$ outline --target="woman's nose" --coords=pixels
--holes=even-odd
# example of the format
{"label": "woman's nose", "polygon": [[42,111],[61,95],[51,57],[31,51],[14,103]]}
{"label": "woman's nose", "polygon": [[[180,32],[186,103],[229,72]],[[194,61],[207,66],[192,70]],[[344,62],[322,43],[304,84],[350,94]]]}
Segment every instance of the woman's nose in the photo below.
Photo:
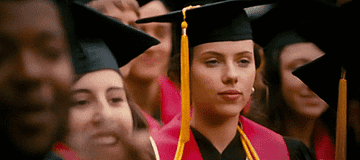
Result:
{"label": "woman's nose", "polygon": [[236,84],[238,81],[238,74],[235,66],[233,65],[227,65],[224,70],[224,72],[222,78],[222,82],[225,84]]}
{"label": "woman's nose", "polygon": [[92,123],[95,125],[101,125],[103,121],[104,122],[107,119],[109,119],[111,114],[110,107],[107,101],[105,100],[99,100],[98,105],[93,109],[95,110],[92,118]]}

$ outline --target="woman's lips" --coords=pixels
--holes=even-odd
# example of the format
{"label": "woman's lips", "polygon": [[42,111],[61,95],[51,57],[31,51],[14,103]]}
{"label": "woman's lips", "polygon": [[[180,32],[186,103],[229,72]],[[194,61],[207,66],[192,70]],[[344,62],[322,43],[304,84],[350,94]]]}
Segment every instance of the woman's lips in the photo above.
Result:
{"label": "woman's lips", "polygon": [[95,143],[99,145],[112,145],[116,144],[117,140],[117,138],[111,135],[107,135],[109,136],[101,136],[94,139]]}
{"label": "woman's lips", "polygon": [[112,146],[117,144],[119,140],[119,136],[118,138],[117,134],[109,132],[106,132],[102,133],[98,133],[92,136],[92,138],[93,142],[97,145],[108,146]]}
{"label": "woman's lips", "polygon": [[227,91],[219,92],[218,95],[219,95],[226,101],[234,101],[238,99],[243,94],[240,91],[236,90],[225,90]]}

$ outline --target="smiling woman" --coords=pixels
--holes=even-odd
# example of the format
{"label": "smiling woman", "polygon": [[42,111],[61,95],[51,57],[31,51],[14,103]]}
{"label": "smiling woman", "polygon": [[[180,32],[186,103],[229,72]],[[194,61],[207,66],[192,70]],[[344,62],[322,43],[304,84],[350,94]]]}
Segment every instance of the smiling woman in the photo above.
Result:
{"label": "smiling woman", "polygon": [[318,159],[334,159],[334,151],[335,115],[335,111],[331,108],[311,90],[299,79],[292,74],[295,69],[326,54],[313,43],[312,43],[300,36],[295,31],[291,30],[282,32],[272,39],[265,48],[265,64],[262,72],[264,84],[267,84],[267,97],[263,95],[258,95],[253,99],[258,102],[260,106],[252,106],[260,109],[265,116],[261,117],[251,117],[252,119],[282,135],[288,136],[302,141],[310,148],[314,150]]}
{"label": "smiling woman", "polygon": [[[78,3],[72,3],[71,8],[74,16],[76,31],[76,49],[71,53],[72,59],[77,77],[75,82],[71,89],[71,95],[74,103],[70,106],[69,117],[69,129],[68,133],[63,141],[69,148],[64,150],[60,149],[65,145],[58,145],[55,149],[62,158],[67,159],[154,159],[154,152],[151,143],[147,124],[145,119],[137,106],[131,100],[127,95],[119,67],[129,62],[131,58],[136,56],[151,46],[159,43],[157,40],[142,32],[108,17],[96,11]],[[132,50],[132,54],[123,54],[118,51],[119,44],[123,44],[119,47],[127,51]],[[123,37],[119,41],[113,42],[113,37]],[[69,155],[67,150],[73,150],[77,154]],[[142,132],[141,137],[136,137]]]}
{"label": "smiling woman", "polygon": [[100,149],[109,155],[113,155],[114,157],[122,146],[120,139],[123,135],[121,134],[132,134],[135,126],[134,125],[132,111],[128,102],[124,87],[123,81],[119,73],[111,69],[103,69],[88,73],[82,76],[75,84],[72,88],[72,94],[74,101],[74,105],[70,108],[69,123],[70,131],[67,137],[66,143],[79,153],[79,156],[86,159],[95,159],[103,157],[107,154],[96,152],[95,148]]}

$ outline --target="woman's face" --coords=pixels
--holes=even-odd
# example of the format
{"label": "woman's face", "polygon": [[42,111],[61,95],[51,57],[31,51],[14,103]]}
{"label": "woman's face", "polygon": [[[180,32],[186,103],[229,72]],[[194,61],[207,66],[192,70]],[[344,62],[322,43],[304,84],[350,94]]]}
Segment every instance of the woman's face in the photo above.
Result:
{"label": "woman's face", "polygon": [[[159,45],[153,46],[137,57],[126,66],[122,68],[122,72],[126,67],[128,71],[129,69],[130,74],[134,75],[139,78],[144,79],[151,79],[159,77],[157,76],[165,75],[167,72],[168,65],[172,48],[172,31],[170,23],[150,23],[148,24],[139,24],[138,27],[146,33],[156,38],[161,42]],[[140,18],[144,18],[149,17],[161,15],[165,14],[169,12],[161,1],[151,1],[139,9],[140,14]],[[126,70],[124,73],[126,74]]]}
{"label": "woman's face", "polygon": [[193,58],[190,73],[192,105],[195,109],[209,116],[213,116],[213,115],[222,117],[237,116],[249,100],[252,88],[254,83],[256,70],[254,55],[254,44],[252,40],[244,40],[240,41],[236,41],[216,42],[203,44],[193,47]]}
{"label": "woman's face", "polygon": [[295,69],[320,57],[325,54],[316,46],[312,43],[297,43],[286,46],[283,50],[280,56],[280,64],[281,80],[282,84],[281,89],[283,95],[286,103],[290,108],[294,112],[303,116],[314,118],[319,117],[329,106],[306,86],[302,81],[292,74]]}
{"label": "woman's face", "polygon": [[66,143],[72,148],[85,158],[88,156],[91,157],[96,157],[96,155],[91,155],[97,150],[108,151],[108,154],[115,154],[121,148],[120,139],[121,132],[132,133],[133,127],[133,121],[131,112],[125,92],[122,77],[115,71],[110,69],[106,69],[88,73],[79,79],[72,88],[72,96],[75,103],[70,110],[69,116],[70,132],[67,138]]}
{"label": "woman's face", "polygon": [[139,18],[139,14],[138,9],[139,8],[138,4],[136,0],[95,0],[97,1],[92,1],[86,5],[104,14],[121,22],[127,25],[129,25],[136,28],[137,25],[136,25],[135,21]]}

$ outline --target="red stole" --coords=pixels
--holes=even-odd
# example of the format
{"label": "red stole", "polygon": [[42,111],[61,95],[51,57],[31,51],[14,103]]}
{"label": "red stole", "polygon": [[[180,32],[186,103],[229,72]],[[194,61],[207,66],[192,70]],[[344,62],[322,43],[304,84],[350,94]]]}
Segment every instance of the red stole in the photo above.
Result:
{"label": "red stole", "polygon": [[82,160],[84,159],[79,158],[75,151],[73,151],[68,147],[64,144],[60,142],[56,143],[53,147],[53,149],[54,153],[60,157],[65,160]]}
{"label": "red stole", "polygon": [[314,136],[313,145],[315,150],[315,154],[317,159],[332,160],[336,159],[335,158],[335,147],[333,143],[330,138],[328,130],[326,129],[322,123],[316,123],[314,127]]}
{"label": "red stole", "polygon": [[172,120],[174,116],[181,112],[181,99],[180,92],[174,83],[169,79],[165,76],[163,76],[159,78],[160,91],[161,101],[161,119],[164,125],[165,124],[166,124]]}
{"label": "red stole", "polygon": [[[161,120],[163,124],[166,124],[171,121],[174,116],[181,112],[181,99],[180,92],[177,88],[174,83],[165,76],[161,76],[158,80],[160,88],[161,105],[160,108]],[[143,111],[142,112],[146,119],[149,126],[149,130],[153,133],[157,132],[161,127],[157,120],[156,120],[151,116]]]}
{"label": "red stole", "polygon": [[[289,160],[289,155],[286,144],[282,136],[244,117],[240,117],[240,121],[243,126],[243,130],[251,142],[257,153],[260,159],[264,160],[268,159],[269,160],[277,159],[278,160],[284,159]],[[175,156],[180,130],[180,125],[181,113],[174,117],[174,118],[157,133],[153,137],[157,145],[159,152],[161,160],[173,160]],[[185,144],[182,160],[202,160],[202,157],[193,134],[191,133],[190,141]]]}
{"label": "red stole", "polygon": [[142,112],[144,116],[147,121],[149,127],[149,131],[152,133],[154,133],[158,131],[158,129],[159,131],[161,127],[158,121],[155,120],[155,119],[145,112],[141,110],[141,112]]}

